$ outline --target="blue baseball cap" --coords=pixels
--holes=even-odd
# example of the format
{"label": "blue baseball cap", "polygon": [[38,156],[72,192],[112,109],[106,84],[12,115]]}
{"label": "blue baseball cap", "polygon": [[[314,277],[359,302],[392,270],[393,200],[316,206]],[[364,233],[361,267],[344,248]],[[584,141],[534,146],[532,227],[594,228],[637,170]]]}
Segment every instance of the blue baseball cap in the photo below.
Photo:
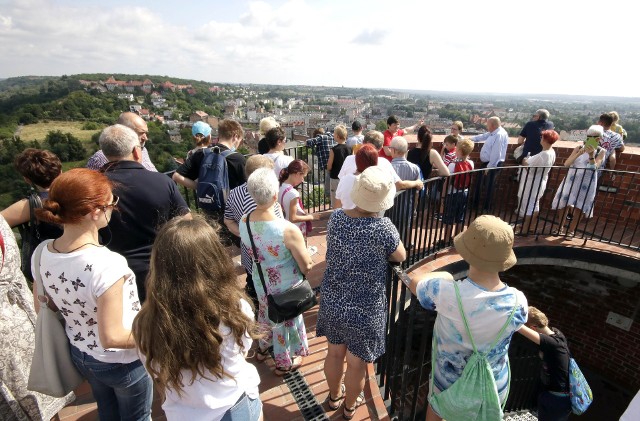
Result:
{"label": "blue baseball cap", "polygon": [[201,121],[198,121],[193,124],[192,129],[192,135],[195,136],[198,134],[200,134],[206,137],[210,135],[212,130],[209,124],[206,123]]}

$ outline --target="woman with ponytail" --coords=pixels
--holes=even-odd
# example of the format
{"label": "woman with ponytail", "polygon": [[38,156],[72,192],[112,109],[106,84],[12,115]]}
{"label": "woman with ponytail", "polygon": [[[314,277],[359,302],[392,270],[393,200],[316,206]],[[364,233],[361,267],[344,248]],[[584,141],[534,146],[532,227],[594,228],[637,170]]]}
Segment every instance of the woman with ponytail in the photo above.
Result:
{"label": "woman with ponytail", "polygon": [[311,230],[311,222],[315,219],[314,214],[309,214],[305,211],[297,189],[303,182],[309,171],[309,167],[303,160],[297,159],[289,164],[286,168],[282,169],[279,175],[279,179],[280,187],[278,195],[278,202],[284,211],[286,219],[299,227],[306,242],[307,235]]}
{"label": "woman with ponytail", "polygon": [[44,242],[40,261],[34,256],[32,260],[32,272],[41,274],[44,291],[33,290],[39,301],[58,308],[65,319],[72,357],[75,366],[90,384],[98,406],[99,417],[103,420],[149,420],[152,399],[152,382],[139,359],[131,331],[131,324],[140,307],[134,275],[123,257],[111,251],[99,243],[98,230],[108,225],[113,211],[117,208],[118,198],[112,194],[112,183],[104,174],[88,169],[73,169],[55,178],[49,190],[49,197],[35,213],[39,220],[64,226],[62,237]]}

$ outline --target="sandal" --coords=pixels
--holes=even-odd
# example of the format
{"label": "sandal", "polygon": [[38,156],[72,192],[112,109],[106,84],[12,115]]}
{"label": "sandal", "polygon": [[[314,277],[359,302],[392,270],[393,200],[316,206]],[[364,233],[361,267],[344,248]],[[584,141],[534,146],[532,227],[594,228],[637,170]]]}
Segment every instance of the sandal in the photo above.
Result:
{"label": "sandal", "polygon": [[264,362],[267,358],[269,355],[269,351],[268,349],[264,350],[262,350],[259,348],[257,348],[255,352],[255,357],[258,362]]}
{"label": "sandal", "polygon": [[336,410],[340,407],[341,403],[345,396],[345,388],[344,384],[341,384],[341,393],[339,397],[335,398],[332,397],[330,392],[328,398],[329,400],[328,405],[330,409],[335,411]]}
{"label": "sandal", "polygon": [[365,399],[364,396],[364,392],[361,392],[357,398],[355,403],[351,408],[347,408],[346,405],[343,409],[343,418],[346,420],[350,420],[353,418],[358,407],[364,404]]}
{"label": "sandal", "polygon": [[291,372],[291,368],[284,368],[278,367],[276,366],[274,373],[275,375],[281,377],[286,375],[290,373]]}
{"label": "sandal", "polygon": [[296,370],[302,366],[302,361],[303,361],[302,357],[298,356],[293,358],[291,368],[290,366],[290,371],[292,371]]}

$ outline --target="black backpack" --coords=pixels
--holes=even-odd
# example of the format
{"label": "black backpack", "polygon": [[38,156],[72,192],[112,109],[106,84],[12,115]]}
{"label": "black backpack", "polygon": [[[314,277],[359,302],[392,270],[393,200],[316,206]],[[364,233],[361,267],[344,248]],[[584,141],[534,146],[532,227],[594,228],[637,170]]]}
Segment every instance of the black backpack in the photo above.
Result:
{"label": "black backpack", "polygon": [[229,189],[228,167],[226,157],[235,152],[228,150],[222,151],[218,145],[212,147],[203,149],[204,156],[199,169],[199,174],[196,189],[196,194],[198,202],[200,208],[207,213],[219,213],[224,211],[226,201],[230,188]]}

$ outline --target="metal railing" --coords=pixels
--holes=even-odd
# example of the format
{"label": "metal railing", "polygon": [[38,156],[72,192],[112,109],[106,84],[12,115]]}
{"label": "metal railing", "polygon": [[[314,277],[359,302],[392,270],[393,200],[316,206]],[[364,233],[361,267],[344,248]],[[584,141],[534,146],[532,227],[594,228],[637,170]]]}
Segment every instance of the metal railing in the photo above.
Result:
{"label": "metal railing", "polygon": [[[319,212],[331,209],[329,191],[325,187],[325,176],[330,177],[324,168],[320,168],[320,164],[316,150],[301,144],[293,147],[287,148],[283,151],[285,154],[304,161],[308,164],[310,169],[304,183],[299,187],[301,199],[305,208],[312,212]],[[181,191],[189,207],[191,208],[191,196],[195,199],[195,195],[190,189],[183,187]],[[171,178],[175,170],[163,173]],[[197,200],[193,200],[194,209],[198,209],[198,205]],[[247,159],[251,154],[245,155]]]}
{"label": "metal railing", "polygon": [[[404,191],[397,195],[393,206],[386,214],[394,223],[407,250],[407,260],[400,265],[389,265],[386,288],[388,300],[386,353],[376,361],[376,370],[382,395],[386,402],[390,417],[405,420],[424,419],[428,403],[429,375],[431,368],[431,340],[436,313],[424,309],[399,279],[411,267],[451,246],[453,237],[480,214],[492,214],[515,226],[516,236],[565,235],[581,239],[585,243],[589,240],[610,243],[636,251],[640,249],[640,233],[638,229],[640,214],[640,173],[559,167],[506,167],[486,170],[476,170],[464,174],[468,179],[456,179],[456,175],[426,180],[423,192]],[[539,367],[540,363],[536,347],[519,335],[514,334],[509,351],[511,370],[511,388],[504,412],[512,414],[534,409],[537,403]],[[574,206],[573,213],[568,215],[553,201],[559,191],[558,199],[568,198]],[[531,227],[524,226],[526,214],[531,214]],[[451,195],[456,186],[467,194]],[[593,203],[588,199],[588,192],[595,196]],[[546,183],[539,183],[548,172]],[[533,214],[539,201],[536,218]]]}
{"label": "metal railing", "polygon": [[[503,167],[470,171],[462,175],[454,175],[426,180],[422,192],[410,190],[400,192],[395,198],[394,205],[386,214],[397,227],[409,256],[402,267],[408,267],[427,257],[450,247],[454,236],[461,231],[477,216],[483,214],[492,214],[513,225],[516,235],[545,235],[578,238],[585,243],[589,240],[610,243],[636,251],[640,249],[640,173],[623,171],[583,169],[559,167]],[[566,212],[561,208],[562,202],[554,204],[554,198],[559,190],[564,193],[559,196],[568,196],[569,203],[574,205],[572,211]],[[448,194],[450,187],[455,189],[456,177],[467,176],[466,183],[458,180],[458,186],[468,183],[467,191],[456,195]],[[539,202],[537,215],[531,215],[530,226],[525,225],[526,214],[532,214]],[[596,199],[591,202],[588,197],[589,189],[593,189]],[[540,183],[544,172],[548,172],[546,183]]]}

